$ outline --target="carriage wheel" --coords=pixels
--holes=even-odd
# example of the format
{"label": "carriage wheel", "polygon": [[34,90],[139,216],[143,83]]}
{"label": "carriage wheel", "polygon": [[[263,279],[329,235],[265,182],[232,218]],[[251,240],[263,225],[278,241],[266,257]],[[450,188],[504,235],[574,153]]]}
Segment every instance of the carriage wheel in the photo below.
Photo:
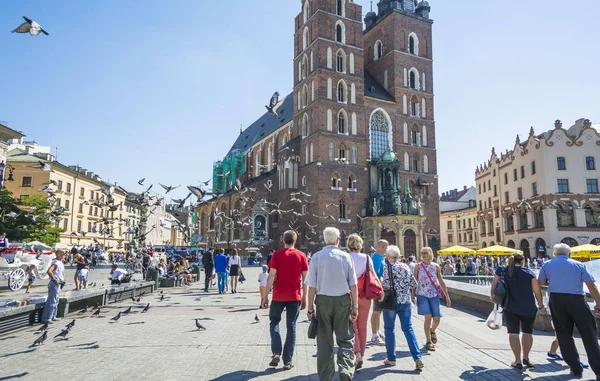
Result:
{"label": "carriage wheel", "polygon": [[11,272],[9,277],[8,284],[11,291],[16,291],[22,288],[25,283],[26,279],[27,279],[25,271],[23,269],[19,268]]}

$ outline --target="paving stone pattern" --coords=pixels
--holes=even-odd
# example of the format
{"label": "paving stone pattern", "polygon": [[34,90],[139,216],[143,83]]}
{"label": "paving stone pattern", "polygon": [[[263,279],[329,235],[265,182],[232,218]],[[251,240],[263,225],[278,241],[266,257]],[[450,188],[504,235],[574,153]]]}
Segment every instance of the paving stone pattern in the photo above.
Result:
{"label": "paving stone pattern", "polygon": [[[257,277],[260,269],[246,268],[247,283],[238,286],[238,294],[219,295],[214,289],[205,294],[198,283],[190,287],[162,289],[166,299],[159,301],[160,293],[147,296],[138,304],[126,301],[102,308],[101,317],[93,318],[90,313],[82,314],[75,313],[50,327],[48,339],[42,347],[29,347],[38,336],[32,327],[0,335],[0,379],[17,378],[27,380],[46,379],[50,373],[54,379],[84,380],[213,380],[226,381],[249,380],[319,380],[316,371],[316,342],[307,338],[307,325],[305,311],[300,314],[294,362],[296,366],[290,371],[269,368],[270,344],[268,311],[258,309],[259,302]],[[444,308],[442,323],[439,329],[437,351],[428,354],[423,348],[425,368],[422,372],[416,372],[398,322],[396,331],[398,356],[397,367],[384,367],[385,346],[367,347],[365,367],[356,374],[355,380],[567,380],[569,371],[564,363],[547,361],[546,353],[553,338],[544,332],[536,332],[532,361],[537,364],[534,369],[521,373],[509,368],[512,357],[505,328],[494,332],[485,326],[485,317],[462,310]],[[73,318],[77,322],[65,341],[52,339]],[[420,346],[425,344],[421,318],[414,312],[413,321]],[[109,320],[132,304],[133,312],[113,324]],[[196,330],[194,318],[199,318],[206,331]],[[583,379],[594,379],[593,373],[586,369]],[[148,314],[139,313],[148,302],[151,306]],[[254,324],[255,313],[261,319]]]}

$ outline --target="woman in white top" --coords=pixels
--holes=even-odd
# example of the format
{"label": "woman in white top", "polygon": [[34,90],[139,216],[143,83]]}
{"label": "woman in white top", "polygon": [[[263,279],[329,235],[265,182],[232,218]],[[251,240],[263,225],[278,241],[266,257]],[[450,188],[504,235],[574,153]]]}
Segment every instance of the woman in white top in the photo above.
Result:
{"label": "woman in white top", "polygon": [[[354,351],[356,359],[355,368],[357,370],[362,368],[366,348],[367,330],[367,325],[369,313],[371,306],[371,301],[362,295],[362,291],[359,289],[358,312],[358,317],[353,323],[355,335]],[[364,275],[367,270],[367,266],[371,274],[371,278],[376,280],[380,283],[373,267],[373,263],[368,255],[361,253],[363,242],[362,238],[356,234],[352,234],[347,239],[347,246],[354,263],[354,268],[357,279]]]}
{"label": "woman in white top", "polygon": [[231,279],[231,293],[237,293],[237,288],[238,278],[242,271],[241,263],[241,259],[238,253],[237,249],[233,249],[231,257],[229,259],[230,274],[229,275]]}

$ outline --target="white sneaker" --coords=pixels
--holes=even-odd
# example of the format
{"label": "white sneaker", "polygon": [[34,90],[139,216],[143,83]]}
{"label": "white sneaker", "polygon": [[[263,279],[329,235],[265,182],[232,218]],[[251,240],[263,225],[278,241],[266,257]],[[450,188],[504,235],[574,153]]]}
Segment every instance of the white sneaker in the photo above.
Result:
{"label": "white sneaker", "polygon": [[382,343],[382,342],[378,334],[374,334],[372,337],[371,342],[372,344],[377,345],[381,345]]}
{"label": "white sneaker", "polygon": [[378,331],[377,335],[378,333],[378,335],[381,339],[382,340],[383,340],[384,342],[385,338],[384,334],[380,331]]}

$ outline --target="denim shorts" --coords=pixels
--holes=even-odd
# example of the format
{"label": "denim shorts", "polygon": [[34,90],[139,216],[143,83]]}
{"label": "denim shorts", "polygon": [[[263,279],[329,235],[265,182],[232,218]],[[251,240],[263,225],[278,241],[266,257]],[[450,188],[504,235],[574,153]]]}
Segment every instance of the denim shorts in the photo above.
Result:
{"label": "denim shorts", "polygon": [[417,307],[419,315],[430,315],[433,317],[442,317],[440,305],[440,301],[439,297],[433,297],[429,298],[424,296],[417,295]]}
{"label": "denim shorts", "polygon": [[79,274],[78,275],[78,280],[83,283],[86,283],[87,285],[88,278],[88,274],[83,275]]}

